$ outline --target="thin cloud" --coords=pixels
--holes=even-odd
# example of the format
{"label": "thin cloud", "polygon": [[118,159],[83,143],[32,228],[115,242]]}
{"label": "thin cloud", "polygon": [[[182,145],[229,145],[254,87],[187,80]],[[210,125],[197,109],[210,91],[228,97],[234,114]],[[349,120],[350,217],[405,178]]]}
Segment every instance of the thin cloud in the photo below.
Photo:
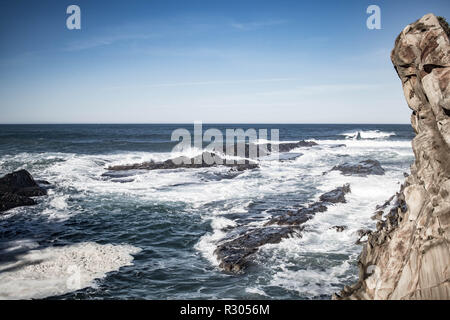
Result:
{"label": "thin cloud", "polygon": [[[266,78],[262,79],[257,79],[235,80],[228,80],[206,81],[182,82],[167,83],[153,84],[143,85],[139,88],[153,88],[174,87],[198,86],[213,85],[224,85],[229,84],[233,85],[235,84],[256,83],[279,82],[295,81],[299,79],[291,78]],[[124,89],[129,87],[112,87],[106,89]],[[133,88],[137,88],[134,85]]]}
{"label": "thin cloud", "polygon": [[299,95],[317,95],[337,93],[344,92],[354,92],[372,90],[379,89],[390,85],[375,83],[371,84],[351,83],[346,84],[328,84],[310,85],[302,86],[292,89],[281,90],[273,91],[266,92],[254,93],[254,95],[268,96],[276,96]]}
{"label": "thin cloud", "polygon": [[118,42],[124,41],[137,40],[144,40],[155,37],[151,34],[128,34],[126,35],[117,35],[98,37],[93,38],[81,41],[73,41],[66,45],[63,51],[80,51],[99,47],[112,45]]}
{"label": "thin cloud", "polygon": [[285,20],[280,20],[282,19],[278,20],[271,20],[257,21],[241,23],[242,22],[235,22],[231,23],[232,27],[239,30],[246,31],[258,29],[266,27],[280,25],[285,24],[289,21]]}

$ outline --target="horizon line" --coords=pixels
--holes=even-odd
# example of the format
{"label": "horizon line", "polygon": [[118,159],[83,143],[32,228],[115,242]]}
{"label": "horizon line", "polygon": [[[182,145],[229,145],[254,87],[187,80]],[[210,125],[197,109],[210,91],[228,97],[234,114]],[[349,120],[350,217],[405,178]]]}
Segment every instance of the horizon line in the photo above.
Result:
{"label": "horizon line", "polygon": [[[202,122],[202,124],[208,124],[206,125],[217,124],[221,125],[228,124],[241,124],[245,125],[254,124],[261,125],[259,124],[276,125],[290,125],[288,124],[297,125],[309,124],[316,125],[382,125],[411,125],[411,123],[405,122],[406,123],[382,122],[379,123],[373,122],[310,122]],[[40,123],[0,123],[0,126],[13,125],[158,125],[167,125],[190,124],[194,125],[194,121],[190,122],[125,122],[122,123],[118,122],[58,122],[48,123],[44,122]]]}

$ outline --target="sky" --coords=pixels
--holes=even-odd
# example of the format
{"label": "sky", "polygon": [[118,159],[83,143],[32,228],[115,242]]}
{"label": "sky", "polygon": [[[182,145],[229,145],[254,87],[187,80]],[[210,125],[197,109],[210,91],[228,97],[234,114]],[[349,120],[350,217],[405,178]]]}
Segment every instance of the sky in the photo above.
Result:
{"label": "sky", "polygon": [[[404,1],[316,1],[184,0],[72,1],[60,0],[46,1],[3,0],[0,9],[0,123],[191,123],[198,120],[207,123],[409,123],[410,113],[403,96],[401,84],[391,64],[389,55],[396,37],[406,25],[431,12],[450,19],[450,0]],[[81,30],[68,30],[66,8],[73,3],[81,8]],[[369,30],[366,25],[368,5],[377,4],[381,10],[381,29]]]}

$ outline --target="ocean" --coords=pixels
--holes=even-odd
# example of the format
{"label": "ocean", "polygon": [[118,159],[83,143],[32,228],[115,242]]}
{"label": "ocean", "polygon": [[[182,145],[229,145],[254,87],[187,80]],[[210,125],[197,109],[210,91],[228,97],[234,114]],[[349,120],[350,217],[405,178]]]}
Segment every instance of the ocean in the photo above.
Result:
{"label": "ocean", "polygon": [[[363,247],[355,244],[360,229],[375,228],[375,221],[371,219],[376,207],[397,192],[414,159],[411,144],[414,134],[410,125],[267,124],[239,125],[235,124],[203,125],[203,129],[216,128],[223,131],[227,128],[279,129],[280,141],[313,140],[318,146],[293,149],[303,155],[291,161],[261,160],[259,169],[247,170],[231,179],[224,174],[230,169],[222,166],[212,168],[161,170],[135,170],[125,176],[113,177],[104,175],[108,166],[170,159],[175,142],[170,141],[173,130],[181,128],[193,129],[193,124],[92,125],[0,125],[0,176],[19,169],[27,169],[35,179],[50,181],[51,185],[47,196],[37,198],[37,206],[16,208],[0,215],[0,265],[0,298],[97,299],[330,299],[331,295],[357,279],[356,260]],[[252,216],[251,225],[261,225],[276,212],[285,212],[313,202],[322,194],[344,184],[350,183],[351,191],[346,197],[348,202],[334,205],[307,222],[300,236],[293,236],[275,244],[266,244],[252,257],[252,264],[243,272],[235,274],[222,271],[214,254],[217,245],[244,217]],[[359,161],[367,159],[378,160],[386,171],[385,175],[345,176],[337,171],[328,171],[335,165],[350,161]],[[342,233],[331,228],[336,225],[348,227]],[[190,157],[202,151],[194,149],[188,152]]]}

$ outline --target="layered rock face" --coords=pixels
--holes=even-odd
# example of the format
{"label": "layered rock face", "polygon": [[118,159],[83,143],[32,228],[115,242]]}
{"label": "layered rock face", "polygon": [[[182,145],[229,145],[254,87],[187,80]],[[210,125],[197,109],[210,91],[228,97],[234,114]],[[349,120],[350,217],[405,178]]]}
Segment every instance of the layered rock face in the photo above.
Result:
{"label": "layered rock face", "polygon": [[450,139],[450,47],[448,26],[444,19],[428,14],[405,28],[397,38],[391,55],[391,59],[402,83],[406,100],[412,111],[411,122],[416,134],[412,144],[416,159],[397,199],[397,208],[393,209],[387,219],[379,222],[377,230],[370,235],[359,260],[360,280],[354,285],[346,288],[334,297],[340,299],[450,299]]}

